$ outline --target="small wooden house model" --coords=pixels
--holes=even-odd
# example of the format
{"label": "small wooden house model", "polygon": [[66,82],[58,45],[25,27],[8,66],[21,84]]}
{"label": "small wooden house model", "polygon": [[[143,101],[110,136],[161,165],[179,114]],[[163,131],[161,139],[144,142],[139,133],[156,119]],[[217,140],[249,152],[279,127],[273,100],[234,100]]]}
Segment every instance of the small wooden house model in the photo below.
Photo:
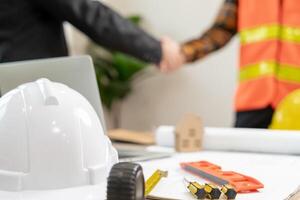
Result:
{"label": "small wooden house model", "polygon": [[204,131],[202,121],[200,117],[194,114],[187,114],[182,118],[184,119],[180,120],[176,127],[175,131],[176,145],[176,151],[181,152],[193,152],[200,151],[202,148],[202,143]]}

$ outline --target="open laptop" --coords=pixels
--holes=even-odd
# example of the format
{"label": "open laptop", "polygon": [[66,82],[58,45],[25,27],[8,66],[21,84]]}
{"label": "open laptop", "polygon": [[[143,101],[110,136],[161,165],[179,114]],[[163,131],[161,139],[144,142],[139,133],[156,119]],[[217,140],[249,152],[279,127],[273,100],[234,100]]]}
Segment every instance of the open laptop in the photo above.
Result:
{"label": "open laptop", "polygon": [[[40,78],[47,78],[52,81],[65,84],[77,91],[87,98],[96,111],[106,132],[105,123],[102,106],[92,59],[88,56],[79,56],[77,57],[68,57],[45,59],[30,61],[14,62],[10,63],[0,64],[0,97],[9,91],[24,83],[35,81]],[[126,161],[138,161],[153,158],[165,157],[167,155],[163,153],[162,154],[150,152],[144,149],[136,149],[120,147],[116,146],[119,153],[120,160],[122,161],[122,157]]]}
{"label": "open laptop", "polygon": [[31,82],[35,81],[40,78],[47,78],[52,81],[61,83],[65,84],[74,89],[86,97],[91,104],[94,108],[103,123],[104,120],[100,97],[94,69],[92,61],[89,56],[80,56],[78,57],[68,57],[45,59],[30,61],[15,62],[0,64],[0,96],[4,95],[4,94],[20,85],[24,83]]}

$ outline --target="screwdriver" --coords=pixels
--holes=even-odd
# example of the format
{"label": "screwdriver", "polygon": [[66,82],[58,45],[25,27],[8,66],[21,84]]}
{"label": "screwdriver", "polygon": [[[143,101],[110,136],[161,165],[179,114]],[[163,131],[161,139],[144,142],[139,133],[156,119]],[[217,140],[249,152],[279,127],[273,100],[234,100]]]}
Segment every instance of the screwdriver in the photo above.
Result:
{"label": "screwdriver", "polygon": [[221,193],[220,189],[216,186],[212,184],[206,184],[202,185],[196,182],[191,182],[185,179],[185,181],[187,184],[187,188],[194,197],[198,199],[219,199],[221,195]]}
{"label": "screwdriver", "polygon": [[236,191],[232,186],[227,184],[222,186],[221,189],[217,186],[213,184],[209,184],[207,183],[202,185],[196,182],[191,182],[185,179],[184,179],[187,184],[187,188],[193,196],[197,199],[203,199],[201,200],[208,199],[220,199],[234,200],[236,197],[237,193]]}

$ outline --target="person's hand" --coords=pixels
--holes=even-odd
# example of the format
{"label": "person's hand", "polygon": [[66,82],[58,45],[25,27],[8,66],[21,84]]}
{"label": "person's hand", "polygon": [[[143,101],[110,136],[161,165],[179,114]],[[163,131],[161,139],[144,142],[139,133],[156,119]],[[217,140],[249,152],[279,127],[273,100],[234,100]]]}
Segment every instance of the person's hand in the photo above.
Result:
{"label": "person's hand", "polygon": [[162,60],[159,65],[161,71],[165,73],[174,71],[178,69],[185,63],[185,59],[183,53],[182,55],[181,47],[178,43],[171,39],[167,37],[163,37],[161,40],[162,48]]}

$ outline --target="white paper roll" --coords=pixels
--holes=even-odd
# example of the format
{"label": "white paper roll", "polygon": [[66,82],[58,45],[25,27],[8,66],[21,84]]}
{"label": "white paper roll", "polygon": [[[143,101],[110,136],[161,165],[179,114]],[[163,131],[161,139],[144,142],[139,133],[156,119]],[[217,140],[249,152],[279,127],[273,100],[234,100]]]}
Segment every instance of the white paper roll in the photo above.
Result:
{"label": "white paper roll", "polygon": [[171,126],[161,126],[157,128],[155,134],[155,139],[156,143],[158,146],[173,147],[175,146],[175,136],[174,132],[175,128]]}
{"label": "white paper roll", "polygon": [[[300,154],[300,131],[279,131],[275,130],[255,129],[245,129],[223,128],[205,128],[203,143],[203,148],[206,150],[233,151],[254,152],[268,153],[287,154]],[[170,126],[160,126],[156,131],[156,141],[158,146],[174,147],[175,144],[174,127]]]}

